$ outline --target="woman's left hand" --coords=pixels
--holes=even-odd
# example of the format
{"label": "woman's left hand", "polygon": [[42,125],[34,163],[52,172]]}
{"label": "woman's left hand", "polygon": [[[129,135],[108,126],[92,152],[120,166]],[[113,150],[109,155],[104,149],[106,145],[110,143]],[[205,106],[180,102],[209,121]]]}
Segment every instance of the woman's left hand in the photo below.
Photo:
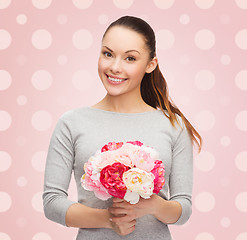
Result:
{"label": "woman's left hand", "polygon": [[136,219],[148,214],[154,214],[156,210],[155,208],[156,204],[155,205],[156,200],[159,196],[155,194],[154,194],[148,199],[146,199],[140,198],[139,202],[135,204],[131,204],[123,199],[115,198],[113,198],[112,208],[109,208],[110,213],[115,217],[112,217],[112,221],[117,223],[128,222]]}

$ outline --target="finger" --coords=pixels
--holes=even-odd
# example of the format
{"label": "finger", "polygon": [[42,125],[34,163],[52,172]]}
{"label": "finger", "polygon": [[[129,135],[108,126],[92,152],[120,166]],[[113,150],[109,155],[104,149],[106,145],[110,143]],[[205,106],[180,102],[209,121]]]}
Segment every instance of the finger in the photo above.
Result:
{"label": "finger", "polygon": [[112,207],[108,209],[111,214],[116,215],[124,215],[128,213],[127,209],[121,208],[114,208]]}
{"label": "finger", "polygon": [[111,217],[111,221],[116,223],[119,224],[130,223],[128,222],[136,221],[133,215],[127,215],[123,216],[119,217],[121,216],[112,215]]}
{"label": "finger", "polygon": [[113,202],[112,207],[117,208],[124,208],[129,209],[134,207],[133,204],[128,203],[130,202],[125,201],[119,202],[121,201],[117,202]]}
{"label": "finger", "polygon": [[114,203],[120,202],[124,202],[124,200],[119,198],[114,197],[113,200]]}

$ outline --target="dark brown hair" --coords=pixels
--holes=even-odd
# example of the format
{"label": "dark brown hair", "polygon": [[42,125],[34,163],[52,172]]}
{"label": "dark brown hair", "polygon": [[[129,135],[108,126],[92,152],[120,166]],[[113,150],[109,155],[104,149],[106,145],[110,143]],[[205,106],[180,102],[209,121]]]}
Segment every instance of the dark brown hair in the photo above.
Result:
{"label": "dark brown hair", "polygon": [[[150,73],[145,73],[141,83],[141,94],[144,101],[149,105],[155,108],[160,108],[166,117],[168,117],[173,127],[175,127],[175,122],[180,125],[176,115],[177,114],[181,117],[184,123],[193,142],[197,144],[199,148],[199,152],[201,150],[202,140],[200,135],[190,123],[179,109],[175,105],[172,101],[169,96],[168,89],[166,81],[159,68],[158,64],[154,71]],[[109,29],[115,26],[121,26],[132,30],[142,35],[143,36],[150,53],[150,61],[156,56],[156,45],[155,34],[153,30],[148,23],[141,19],[136,17],[130,16],[123,16],[115,21],[109,25],[104,34],[103,39]]]}

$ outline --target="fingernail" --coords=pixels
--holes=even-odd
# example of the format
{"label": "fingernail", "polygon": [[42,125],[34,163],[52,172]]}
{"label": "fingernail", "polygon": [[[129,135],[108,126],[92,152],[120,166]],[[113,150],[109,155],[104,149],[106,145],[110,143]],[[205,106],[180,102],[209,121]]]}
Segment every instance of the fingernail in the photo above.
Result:
{"label": "fingernail", "polygon": [[109,218],[110,221],[112,221],[112,218]]}

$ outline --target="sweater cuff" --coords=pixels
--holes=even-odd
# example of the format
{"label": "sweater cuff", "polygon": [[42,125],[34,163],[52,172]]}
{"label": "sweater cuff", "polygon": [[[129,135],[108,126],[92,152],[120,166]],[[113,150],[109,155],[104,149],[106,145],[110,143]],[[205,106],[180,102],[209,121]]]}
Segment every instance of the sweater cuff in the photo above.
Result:
{"label": "sweater cuff", "polygon": [[66,214],[69,207],[77,202],[69,200],[65,198],[58,198],[54,201],[44,205],[44,212],[46,217],[50,220],[56,222],[65,226],[68,227],[66,224]]}
{"label": "sweater cuff", "polygon": [[182,208],[182,212],[181,215],[178,220],[174,223],[171,224],[178,225],[182,225],[186,223],[190,217],[192,213],[192,209],[191,202],[189,200],[185,199],[174,199],[174,201],[176,201],[180,204]]}

